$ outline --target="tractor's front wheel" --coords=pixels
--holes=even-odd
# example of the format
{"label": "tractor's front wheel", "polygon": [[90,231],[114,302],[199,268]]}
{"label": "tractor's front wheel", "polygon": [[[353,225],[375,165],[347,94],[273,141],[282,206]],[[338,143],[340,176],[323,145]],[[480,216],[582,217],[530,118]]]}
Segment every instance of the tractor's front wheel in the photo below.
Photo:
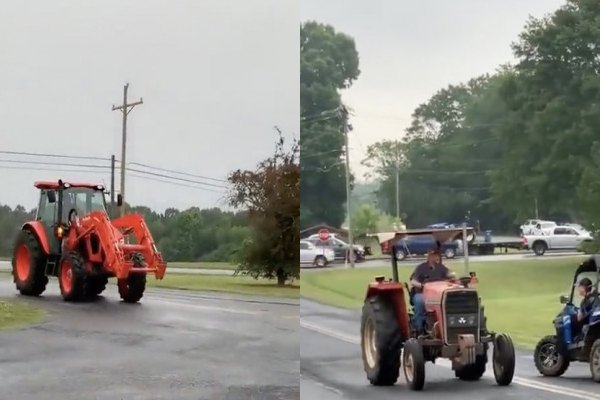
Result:
{"label": "tractor's front wheel", "polygon": [[543,376],[556,377],[563,375],[569,367],[570,361],[560,350],[557,336],[546,336],[539,341],[534,351],[534,362],[537,369]]}
{"label": "tractor's front wheel", "polygon": [[405,378],[410,390],[419,391],[423,389],[425,381],[425,360],[422,345],[414,338],[409,340],[404,344],[403,359],[403,366]]}
{"label": "tractor's front wheel", "polygon": [[600,383],[600,339],[594,340],[590,354],[590,369],[593,381]]}
{"label": "tractor's front wheel", "polygon": [[21,230],[18,235],[15,244],[15,248],[12,263],[12,268],[13,278],[17,289],[22,295],[33,296],[38,296],[45,291],[48,280],[44,270],[45,266],[45,257],[42,252],[39,242],[32,232],[28,230]]}
{"label": "tractor's front wheel", "polygon": [[387,386],[395,384],[398,378],[400,369],[400,360],[402,341],[402,335],[396,318],[395,311],[391,303],[381,296],[373,296],[367,300],[363,306],[361,324],[361,343],[363,364],[367,377],[371,384],[379,386]]}
{"label": "tractor's front wheel", "polygon": [[129,277],[125,279],[118,279],[118,288],[120,296],[123,301],[127,303],[137,303],[143,296],[145,290],[146,282],[146,273],[130,273]]}
{"label": "tractor's front wheel", "polygon": [[59,275],[58,277],[61,294],[65,301],[80,301],[86,299],[88,292],[88,277],[84,268],[84,260],[82,256],[75,252],[68,252],[61,257],[59,265]]}
{"label": "tractor's front wheel", "polygon": [[505,334],[498,334],[494,340],[493,359],[493,370],[495,379],[498,385],[503,386],[509,385],[512,381],[514,375],[515,365],[515,352],[513,343],[510,337]]}

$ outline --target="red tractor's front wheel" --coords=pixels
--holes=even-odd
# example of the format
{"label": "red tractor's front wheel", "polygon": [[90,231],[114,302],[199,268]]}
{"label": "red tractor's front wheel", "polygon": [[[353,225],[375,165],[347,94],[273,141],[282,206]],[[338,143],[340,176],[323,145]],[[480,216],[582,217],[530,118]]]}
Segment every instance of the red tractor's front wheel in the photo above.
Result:
{"label": "red tractor's front wheel", "polygon": [[22,295],[35,296],[39,296],[45,289],[48,282],[44,269],[45,265],[45,258],[41,250],[37,239],[31,231],[27,230],[21,230],[16,240],[14,253],[12,263],[13,278],[17,289]]}
{"label": "red tractor's front wheel", "polygon": [[131,273],[127,279],[118,279],[118,288],[120,296],[124,302],[129,303],[135,303],[139,301],[143,296],[145,290],[146,282],[146,273]]}
{"label": "red tractor's front wheel", "polygon": [[59,271],[59,285],[62,297],[66,301],[77,301],[84,300],[88,292],[88,281],[86,273],[84,269],[84,260],[77,252],[70,252],[65,254],[61,257]]}

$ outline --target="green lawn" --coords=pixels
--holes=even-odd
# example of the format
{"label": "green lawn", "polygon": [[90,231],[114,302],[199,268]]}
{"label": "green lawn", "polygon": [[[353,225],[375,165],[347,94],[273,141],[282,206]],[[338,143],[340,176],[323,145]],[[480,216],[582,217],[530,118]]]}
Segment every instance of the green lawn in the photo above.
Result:
{"label": "green lawn", "polygon": [[[541,337],[552,332],[552,320],[562,307],[558,300],[560,295],[568,293],[574,272],[583,257],[556,259],[536,259],[524,261],[503,261],[482,263],[470,262],[470,270],[477,272],[479,280],[479,289],[488,319],[488,326],[491,330],[506,332],[512,335],[514,341],[523,347],[532,348]],[[328,270],[321,272],[302,272],[301,277],[302,281],[301,296],[340,307],[359,309],[362,305],[367,285],[377,275],[391,276],[391,267],[348,270]],[[462,275],[463,267],[462,261],[454,261],[446,265],[456,271],[458,276]],[[405,281],[412,271],[412,267],[400,267],[400,279]]]}
{"label": "green lawn", "polygon": [[167,272],[169,267],[176,268],[202,269],[213,269],[232,270],[236,270],[236,265],[226,262],[167,262]]}
{"label": "green lawn", "polygon": [[3,299],[0,299],[0,330],[22,327],[28,324],[35,323],[41,321],[44,316],[44,312],[41,310],[21,301]]}
{"label": "green lawn", "polygon": [[280,288],[274,281],[262,280],[258,280],[248,277],[239,276],[209,275],[197,275],[167,274],[162,281],[152,279],[148,279],[148,285],[156,287],[178,289],[204,291],[212,291],[265,296],[292,298],[298,298],[300,293],[299,281]]}

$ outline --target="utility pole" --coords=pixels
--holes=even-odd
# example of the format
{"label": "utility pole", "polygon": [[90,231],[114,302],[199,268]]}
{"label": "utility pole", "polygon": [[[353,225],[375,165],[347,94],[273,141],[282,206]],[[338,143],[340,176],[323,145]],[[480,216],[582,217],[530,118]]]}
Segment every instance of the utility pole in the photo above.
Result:
{"label": "utility pole", "polygon": [[126,150],[127,128],[127,117],[130,111],[137,105],[143,104],[143,100],[141,97],[139,101],[131,103],[127,103],[127,95],[129,83],[124,85],[123,100],[123,104],[120,106],[112,106],[112,111],[119,110],[122,112],[122,143],[121,160],[120,183],[120,192],[123,203],[121,209],[121,216],[124,216],[125,212],[125,182],[126,160]]}
{"label": "utility pole", "polygon": [[537,195],[534,200],[535,202],[535,215],[536,219],[539,219],[538,206],[538,202]]}
{"label": "utility pole", "polygon": [[348,135],[351,128],[348,123],[348,111],[344,105],[341,109],[341,113],[343,120],[343,126],[345,145],[346,188],[347,204],[348,226],[349,252],[348,256],[350,263],[350,267],[353,268],[355,267],[354,260],[354,255],[353,238],[351,220],[351,196],[350,177],[349,154],[349,144]]}
{"label": "utility pole", "polygon": [[110,216],[114,218],[115,200],[115,164],[116,160],[114,155],[111,155],[111,172],[110,193]]}
{"label": "utility pole", "polygon": [[398,150],[399,143],[395,142],[396,150],[396,158],[395,162],[396,172],[395,176],[396,196],[396,216],[398,220],[399,222],[400,220],[400,202],[399,198],[400,194],[399,172],[400,168],[400,164],[399,149]]}

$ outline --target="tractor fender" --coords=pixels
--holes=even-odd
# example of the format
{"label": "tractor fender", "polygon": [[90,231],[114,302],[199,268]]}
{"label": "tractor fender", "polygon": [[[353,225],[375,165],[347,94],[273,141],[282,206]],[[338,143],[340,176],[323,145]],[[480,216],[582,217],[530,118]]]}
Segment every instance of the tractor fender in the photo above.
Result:
{"label": "tractor fender", "polygon": [[387,282],[384,281],[380,282],[374,282],[369,284],[365,298],[365,301],[374,296],[380,296],[389,299],[395,310],[397,320],[402,334],[403,340],[407,340],[410,336],[409,317],[406,302],[406,297],[404,293],[404,286],[400,283],[391,281]]}
{"label": "tractor fender", "polygon": [[39,221],[33,221],[25,223],[22,227],[22,230],[28,230],[32,232],[38,241],[42,250],[45,255],[50,255],[50,250],[49,243],[45,229],[43,224]]}

